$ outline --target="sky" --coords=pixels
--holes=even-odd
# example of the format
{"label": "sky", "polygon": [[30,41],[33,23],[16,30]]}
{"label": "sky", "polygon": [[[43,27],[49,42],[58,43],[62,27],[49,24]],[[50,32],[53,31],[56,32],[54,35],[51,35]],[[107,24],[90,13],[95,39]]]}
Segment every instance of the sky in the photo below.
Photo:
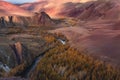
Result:
{"label": "sky", "polygon": [[[3,0],[6,1],[14,3],[23,3],[30,2],[41,1],[45,1],[43,0]],[[69,2],[67,1],[77,2],[75,1],[79,2],[81,1],[82,2],[91,1],[89,0],[61,0],[63,1],[59,0],[48,0],[46,1],[55,2],[59,2],[57,1],[64,2]]]}
{"label": "sky", "polygon": [[37,0],[35,0],[3,0],[6,1],[13,3],[20,3],[33,2]]}

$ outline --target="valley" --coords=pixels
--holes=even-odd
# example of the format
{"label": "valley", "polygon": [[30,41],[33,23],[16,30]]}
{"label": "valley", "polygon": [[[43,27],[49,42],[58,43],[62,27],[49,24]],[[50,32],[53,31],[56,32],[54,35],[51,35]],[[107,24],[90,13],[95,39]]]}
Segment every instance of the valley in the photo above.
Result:
{"label": "valley", "polygon": [[[19,4],[14,4],[4,1],[0,1],[0,80],[120,80],[120,60],[119,62],[120,54],[120,21],[119,17],[120,9],[120,4],[119,0],[105,0],[99,1],[101,0],[85,1],[80,2],[72,1],[70,2],[65,0],[65,4],[64,2],[59,3],[59,4],[55,1],[53,5],[50,1],[41,1],[29,3]],[[5,6],[10,6],[6,9]]]}
{"label": "valley", "polygon": [[66,36],[69,41],[69,42],[71,45],[79,50],[81,48],[89,52],[91,55],[96,56],[97,56],[103,60],[105,60],[109,62],[109,61],[113,61],[111,62],[119,64],[119,57],[120,59],[119,55],[120,51],[119,48],[120,48],[119,44],[120,46],[119,42],[120,44],[119,38],[120,32],[119,34],[120,30],[118,29],[112,29],[116,27],[113,26],[116,25],[116,22],[114,21],[111,22],[111,24],[109,24],[109,21],[104,21],[104,24],[103,21],[96,22],[90,21],[92,22],[84,23],[84,25],[80,26],[69,27],[65,28],[60,28],[52,31],[50,32],[60,33]]}

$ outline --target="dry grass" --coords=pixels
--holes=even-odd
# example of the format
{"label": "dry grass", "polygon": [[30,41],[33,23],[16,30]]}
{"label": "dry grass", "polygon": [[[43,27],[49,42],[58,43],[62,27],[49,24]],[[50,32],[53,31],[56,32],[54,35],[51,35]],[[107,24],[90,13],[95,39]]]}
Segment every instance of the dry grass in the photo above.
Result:
{"label": "dry grass", "polygon": [[23,28],[17,27],[12,27],[8,28],[7,34],[9,35],[10,34],[14,34],[23,33],[24,32]]}

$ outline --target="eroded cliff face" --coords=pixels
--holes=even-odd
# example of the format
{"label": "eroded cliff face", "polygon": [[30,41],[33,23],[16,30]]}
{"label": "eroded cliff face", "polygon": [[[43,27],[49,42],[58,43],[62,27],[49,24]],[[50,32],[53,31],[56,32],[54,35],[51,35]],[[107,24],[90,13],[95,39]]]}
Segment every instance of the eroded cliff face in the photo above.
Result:
{"label": "eroded cliff face", "polygon": [[36,13],[32,16],[31,17],[17,16],[6,16],[0,17],[0,27],[11,27],[18,26],[22,26],[25,27],[23,26],[34,25],[39,25],[43,26],[52,25],[55,23],[53,21],[47,13],[43,12],[39,13]]}
{"label": "eroded cliff face", "polygon": [[54,24],[52,19],[51,19],[49,15],[44,12],[41,12],[41,14],[38,20],[38,24],[40,25],[44,25],[42,26],[46,25],[45,26],[50,25]]}
{"label": "eroded cliff face", "polygon": [[17,62],[18,65],[22,63],[25,59],[25,55],[29,53],[27,53],[27,49],[21,42],[17,42],[12,45],[11,46],[11,47],[14,52]]}
{"label": "eroded cliff face", "polygon": [[24,20],[17,16],[3,16],[5,17],[0,17],[0,27],[7,27],[20,26],[24,26],[25,24],[25,22],[23,21]]}
{"label": "eroded cliff face", "polygon": [[46,26],[54,25],[55,24],[51,17],[46,13],[45,12],[41,12],[39,13],[35,13],[33,17],[32,16],[32,20],[30,20],[31,24],[33,25]]}
{"label": "eroded cliff face", "polygon": [[39,55],[39,49],[40,51],[39,47],[40,46],[38,41],[37,43],[37,40],[39,40],[41,45],[45,43],[44,41],[38,38],[36,38],[38,39],[34,38],[34,36],[27,34],[23,34],[19,35],[11,34],[13,35],[6,36],[4,37],[0,36],[0,76],[4,73],[9,73],[11,70],[12,69],[16,67],[17,66],[23,65],[23,69],[25,64],[25,66],[26,66],[30,65],[35,57]]}
{"label": "eroded cliff face", "polygon": [[7,43],[0,44],[0,70],[2,70],[0,73],[3,71],[4,72],[8,72],[13,68],[16,66],[21,65],[19,64],[27,63],[31,58],[32,60],[32,57],[30,53],[28,53],[28,50],[26,46],[24,46],[21,42],[17,42],[15,43],[11,43],[13,44]]}

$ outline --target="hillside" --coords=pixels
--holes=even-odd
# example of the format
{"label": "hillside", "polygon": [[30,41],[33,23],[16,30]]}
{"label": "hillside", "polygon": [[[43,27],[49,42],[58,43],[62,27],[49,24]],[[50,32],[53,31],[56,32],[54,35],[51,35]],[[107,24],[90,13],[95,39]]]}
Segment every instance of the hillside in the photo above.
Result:
{"label": "hillside", "polygon": [[[61,17],[63,16],[58,14],[62,12],[60,11],[64,12],[62,10],[64,6],[65,3],[84,3],[90,1],[96,1],[94,0],[79,0],[81,1],[77,0],[68,0],[70,1],[66,0],[62,0],[64,1],[59,0],[55,1],[56,0],[37,0],[37,2],[29,3],[21,4],[20,7],[24,9],[28,10],[32,12],[36,12],[45,11],[46,12],[51,16],[56,18],[57,17]],[[71,9],[72,8],[73,9],[74,8],[71,4],[70,8],[67,9]]]}
{"label": "hillside", "polygon": [[[38,27],[31,27],[26,30],[22,29],[21,28],[17,35],[14,31],[20,28],[14,28],[16,29],[11,28],[7,29],[10,33],[6,33],[8,34],[6,37],[0,36],[0,39],[4,39],[2,41],[4,40],[5,41],[1,43],[0,46],[4,46],[3,50],[2,47],[0,49],[2,49],[2,52],[0,53],[3,67],[1,68],[0,77],[5,77],[7,78],[2,78],[3,80],[6,79],[10,80],[11,79],[20,79],[20,77],[30,80],[39,80],[37,79],[44,80],[65,80],[72,79],[95,80],[100,79],[98,80],[104,79],[109,80],[111,79],[118,80],[120,79],[119,74],[120,76],[119,70],[118,68],[114,66],[114,67],[106,62],[104,62],[98,59],[96,59],[89,55],[89,53],[81,49],[81,51],[79,51],[68,44],[68,41],[65,36],[64,36],[60,34],[52,34],[45,31],[44,29],[42,30]],[[6,66],[9,66],[10,71],[6,72],[7,69]],[[5,57],[6,58],[6,61],[5,62],[3,57]],[[10,57],[9,60],[6,56],[6,55]],[[7,53],[10,52],[9,54]],[[11,64],[8,63],[13,63]],[[10,47],[9,45],[10,43]],[[9,52],[8,50],[9,48]]]}
{"label": "hillside", "polygon": [[[12,15],[21,16],[31,16],[32,14],[28,11],[21,8],[15,5],[4,1],[0,1],[0,16],[14,16]],[[7,7],[6,8],[6,6],[7,6]]]}
{"label": "hillside", "polygon": [[[52,2],[50,1],[43,1],[32,3],[28,3],[20,5],[21,8],[28,10],[32,12],[36,12],[45,11],[51,16],[56,17],[76,17],[82,20],[89,20],[93,19],[91,20],[102,19],[119,19],[120,7],[120,1],[118,0],[100,0],[96,1],[91,1],[84,3],[77,1],[62,1],[64,2],[57,1],[59,2],[55,1],[52,1],[54,3],[50,3]],[[56,4],[58,5],[55,5]]]}
{"label": "hillside", "polygon": [[14,4],[3,1],[0,0],[0,80],[120,80],[120,60],[119,62],[120,56],[120,22],[119,18],[120,12],[120,0],[62,0],[64,1],[58,0],[38,0],[34,2],[21,4]]}
{"label": "hillside", "polygon": [[58,14],[70,17],[76,17],[82,20],[90,20],[105,19],[119,19],[120,8],[120,4],[119,0],[111,0],[103,1],[97,0],[99,1],[93,1],[81,4],[79,3],[68,3],[64,4],[64,7],[62,8],[60,13]]}

